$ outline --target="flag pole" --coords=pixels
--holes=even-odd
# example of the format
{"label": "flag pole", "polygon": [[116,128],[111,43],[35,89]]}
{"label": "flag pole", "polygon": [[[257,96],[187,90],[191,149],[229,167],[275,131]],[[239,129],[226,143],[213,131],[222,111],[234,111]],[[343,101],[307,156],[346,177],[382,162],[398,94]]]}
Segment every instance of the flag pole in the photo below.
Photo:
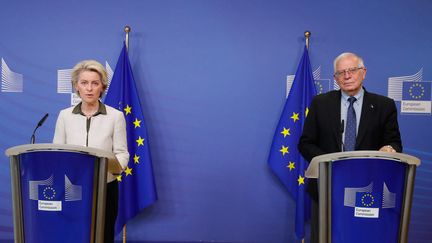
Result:
{"label": "flag pole", "polygon": [[310,31],[306,31],[305,30],[304,35],[306,39],[306,47],[309,51],[309,41],[311,34],[311,32]]}
{"label": "flag pole", "polygon": [[[126,49],[128,52],[129,44],[129,32],[131,31],[131,27],[130,26],[126,26],[124,27],[125,35],[125,41]],[[123,227],[123,243],[126,243],[126,237],[127,239],[126,232],[126,223]]]}
{"label": "flag pole", "polygon": [[126,34],[125,33],[125,38],[126,48],[128,51],[129,45],[129,32],[131,31],[131,27],[129,26],[125,26],[124,30]]}
{"label": "flag pole", "polygon": [[123,230],[123,243],[126,243],[126,225],[124,225]]}
{"label": "flag pole", "polygon": [[[309,52],[309,42],[311,34],[311,33],[310,31],[306,31],[304,32],[306,47]],[[301,242],[304,243],[305,243],[305,239],[303,238]]]}

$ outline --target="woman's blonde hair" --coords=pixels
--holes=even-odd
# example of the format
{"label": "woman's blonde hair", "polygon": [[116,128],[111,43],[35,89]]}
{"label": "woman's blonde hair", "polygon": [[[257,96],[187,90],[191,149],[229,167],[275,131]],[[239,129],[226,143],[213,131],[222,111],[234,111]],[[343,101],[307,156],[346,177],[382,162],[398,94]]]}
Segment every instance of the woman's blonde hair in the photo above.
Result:
{"label": "woman's blonde hair", "polygon": [[103,65],[98,62],[99,61],[91,60],[83,60],[75,65],[72,71],[71,77],[71,81],[74,88],[77,84],[79,77],[80,73],[84,71],[90,71],[98,73],[101,79],[102,84],[103,88],[103,93],[102,91],[101,96],[105,91],[108,86],[108,79],[106,70]]}

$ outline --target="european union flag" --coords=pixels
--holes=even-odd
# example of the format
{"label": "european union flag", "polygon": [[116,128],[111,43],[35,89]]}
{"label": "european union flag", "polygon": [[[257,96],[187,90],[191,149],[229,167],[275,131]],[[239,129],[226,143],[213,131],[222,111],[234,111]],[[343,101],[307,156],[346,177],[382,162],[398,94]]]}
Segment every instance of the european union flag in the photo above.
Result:
{"label": "european union flag", "polygon": [[431,82],[403,82],[403,99],[401,100],[410,100],[427,101],[431,101]]}
{"label": "european union flag", "polygon": [[105,104],[116,107],[125,113],[126,122],[128,149],[130,156],[130,160],[125,170],[117,179],[119,182],[119,201],[118,214],[115,229],[116,234],[120,232],[126,223],[143,209],[157,200],[157,194],[154,179],[147,132],[141,107],[125,43],[119,57],[105,101]]}
{"label": "european union flag", "polygon": [[355,206],[358,207],[364,207],[369,208],[367,207],[375,208],[379,208],[380,206],[380,202],[382,201],[382,197],[377,193],[365,192],[357,192],[356,195],[356,199]]}
{"label": "european union flag", "polygon": [[305,191],[306,182],[305,173],[308,164],[300,154],[297,148],[298,142],[301,135],[304,122],[308,112],[308,107],[313,97],[316,93],[313,76],[307,49],[305,46],[304,52],[299,65],[289,94],[276,129],[270,151],[268,163],[272,170],[278,177],[292,196],[296,201],[296,210],[295,231],[298,238],[304,238],[305,235],[304,222],[310,218],[310,200]]}
{"label": "european union flag", "polygon": [[315,85],[317,93],[318,94],[322,94],[328,92],[332,90],[331,86],[333,82],[328,79],[317,79],[319,80],[315,80]]}
{"label": "european union flag", "polygon": [[38,200],[55,201],[62,201],[64,197],[64,185],[63,187],[58,185],[39,185],[38,188]]}

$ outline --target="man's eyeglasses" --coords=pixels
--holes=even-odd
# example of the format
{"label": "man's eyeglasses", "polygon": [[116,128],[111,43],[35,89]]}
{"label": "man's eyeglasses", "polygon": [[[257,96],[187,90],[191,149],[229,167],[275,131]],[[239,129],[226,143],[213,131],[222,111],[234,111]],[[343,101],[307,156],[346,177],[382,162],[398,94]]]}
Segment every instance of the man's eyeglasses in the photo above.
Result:
{"label": "man's eyeglasses", "polygon": [[363,67],[352,67],[354,68],[350,68],[345,70],[335,72],[334,75],[336,77],[341,77],[345,75],[346,74],[350,75],[355,74],[360,70],[365,68]]}

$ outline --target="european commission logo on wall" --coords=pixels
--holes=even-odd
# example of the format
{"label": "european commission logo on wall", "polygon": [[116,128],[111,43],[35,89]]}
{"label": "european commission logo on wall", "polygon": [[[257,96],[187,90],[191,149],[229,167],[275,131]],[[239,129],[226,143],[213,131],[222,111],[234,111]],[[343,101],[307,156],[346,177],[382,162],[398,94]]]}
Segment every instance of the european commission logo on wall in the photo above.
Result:
{"label": "european commission logo on wall", "polygon": [[[81,102],[81,98],[75,93],[71,83],[71,78],[72,70],[74,69],[60,69],[62,70],[57,70],[57,93],[61,93],[70,94],[71,96],[71,106],[74,106]],[[113,71],[108,62],[105,62],[105,67],[107,71],[108,81],[108,86],[106,90],[106,92],[108,91],[111,80],[113,75]]]}
{"label": "european commission logo on wall", "polygon": [[[339,89],[339,87],[335,81],[334,80],[326,79],[321,78],[321,66],[320,66],[314,71],[313,72],[313,78],[314,78],[317,95],[320,94],[336,89]],[[288,75],[286,80],[287,86],[286,93],[286,97],[288,97],[291,87],[295,77],[295,75]]]}
{"label": "european commission logo on wall", "polygon": [[396,101],[401,101],[401,114],[431,114],[431,110],[432,98],[431,94],[432,86],[432,81],[423,81],[422,76],[423,68],[417,73],[411,76],[393,77],[388,78],[388,96]]}
{"label": "european commission logo on wall", "polygon": [[1,92],[23,92],[23,75],[12,71],[6,63],[4,59],[2,57],[1,59]]}
{"label": "european commission logo on wall", "polygon": [[52,174],[48,179],[36,181],[29,181],[29,196],[30,200],[36,200],[38,203],[38,210],[43,211],[62,211],[62,202],[65,201],[65,202],[78,201],[82,200],[82,186],[78,185],[74,185],[70,180],[66,174],[64,177],[64,184],[60,185],[58,184],[54,184],[54,178]]}
{"label": "european commission logo on wall", "polygon": [[368,218],[379,218],[379,213],[381,209],[395,208],[396,197],[396,193],[390,192],[385,182],[384,184],[383,182],[382,193],[373,190],[373,181],[368,186],[360,188],[345,188],[344,193],[344,206],[355,208],[353,213],[354,217]]}

